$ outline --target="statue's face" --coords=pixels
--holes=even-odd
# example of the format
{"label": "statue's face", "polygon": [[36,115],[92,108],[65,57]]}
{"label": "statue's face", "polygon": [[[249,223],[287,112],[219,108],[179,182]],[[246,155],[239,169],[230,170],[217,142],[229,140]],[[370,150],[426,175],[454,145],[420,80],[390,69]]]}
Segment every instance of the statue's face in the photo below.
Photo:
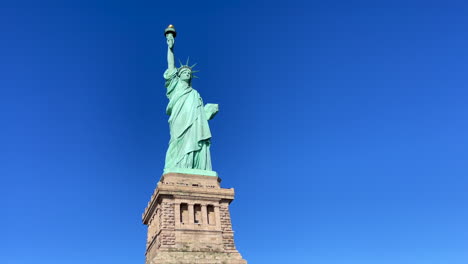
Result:
{"label": "statue's face", "polygon": [[185,70],[183,70],[180,74],[180,79],[186,81],[186,80],[190,80],[191,78],[191,71],[187,69]]}

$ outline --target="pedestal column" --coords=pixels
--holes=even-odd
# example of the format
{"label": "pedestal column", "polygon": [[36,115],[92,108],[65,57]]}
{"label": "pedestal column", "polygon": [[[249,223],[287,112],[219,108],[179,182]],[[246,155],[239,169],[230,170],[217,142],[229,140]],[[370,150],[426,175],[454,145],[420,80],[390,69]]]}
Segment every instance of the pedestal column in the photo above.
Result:
{"label": "pedestal column", "polygon": [[188,218],[189,216],[188,223],[190,225],[194,225],[194,203],[189,203],[188,206]]}
{"label": "pedestal column", "polygon": [[215,205],[214,204],[215,218],[215,224],[217,229],[221,229],[221,220],[219,204]]}
{"label": "pedestal column", "polygon": [[180,204],[179,202],[175,202],[174,206],[175,216],[175,227],[178,228],[180,227],[181,219],[181,215]]}
{"label": "pedestal column", "polygon": [[202,222],[203,225],[208,225],[208,217],[207,206],[206,204],[202,204],[201,206]]}

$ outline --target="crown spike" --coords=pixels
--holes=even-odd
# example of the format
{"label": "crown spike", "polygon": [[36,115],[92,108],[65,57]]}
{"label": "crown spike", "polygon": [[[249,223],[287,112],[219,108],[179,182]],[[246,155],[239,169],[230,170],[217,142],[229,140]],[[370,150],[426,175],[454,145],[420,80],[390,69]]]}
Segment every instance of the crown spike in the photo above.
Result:
{"label": "crown spike", "polygon": [[186,66],[188,66],[190,57],[187,57]]}
{"label": "crown spike", "polygon": [[195,67],[197,64],[196,62],[195,64],[194,64],[191,66],[189,67],[191,68]]}

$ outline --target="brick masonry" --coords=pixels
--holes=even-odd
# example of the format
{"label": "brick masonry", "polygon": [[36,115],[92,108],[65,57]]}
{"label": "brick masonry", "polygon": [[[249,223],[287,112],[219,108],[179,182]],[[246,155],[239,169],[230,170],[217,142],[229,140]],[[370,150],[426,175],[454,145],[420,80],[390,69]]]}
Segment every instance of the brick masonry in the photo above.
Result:
{"label": "brick masonry", "polygon": [[146,264],[190,264],[194,263],[207,264],[247,264],[236,249],[229,210],[229,204],[234,200],[234,189],[225,189],[220,187],[220,181],[219,177],[171,173],[163,175],[154,192],[149,203],[142,216],[144,224],[148,226],[146,253]]}

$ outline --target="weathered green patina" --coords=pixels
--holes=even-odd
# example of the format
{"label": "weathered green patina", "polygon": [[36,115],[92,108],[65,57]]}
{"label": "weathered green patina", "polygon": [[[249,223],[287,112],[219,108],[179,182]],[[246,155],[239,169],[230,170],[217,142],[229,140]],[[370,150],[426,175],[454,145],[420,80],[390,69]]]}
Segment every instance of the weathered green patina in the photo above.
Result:
{"label": "weathered green patina", "polygon": [[191,85],[193,71],[191,66],[185,65],[181,65],[179,68],[175,67],[174,54],[174,42],[175,30],[173,26],[169,26],[165,32],[168,48],[167,54],[168,68],[164,73],[165,83],[167,90],[166,94],[169,100],[166,110],[166,114],[170,115],[169,121],[170,135],[171,136],[166,156],[164,173],[173,172],[199,174],[216,176],[216,174],[212,169],[210,150],[211,138],[211,134],[208,121],[214,117],[218,111],[218,104],[208,104],[204,105],[200,95]]}

